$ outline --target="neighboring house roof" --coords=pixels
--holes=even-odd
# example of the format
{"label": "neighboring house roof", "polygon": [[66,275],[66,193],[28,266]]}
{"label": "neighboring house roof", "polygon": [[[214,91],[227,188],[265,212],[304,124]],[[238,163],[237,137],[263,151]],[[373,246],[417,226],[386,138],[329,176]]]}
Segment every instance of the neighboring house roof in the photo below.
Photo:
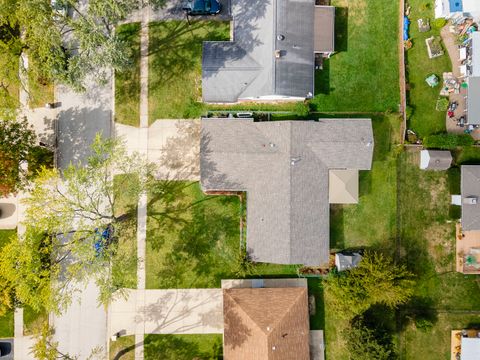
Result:
{"label": "neighboring house roof", "polygon": [[329,204],[353,204],[358,203],[359,189],[359,181],[358,170],[329,170]]}
{"label": "neighboring house roof", "polygon": [[480,338],[472,338],[462,337],[461,342],[461,360],[477,360],[479,359],[480,349]]}
{"label": "neighboring house roof", "polygon": [[461,14],[474,17],[475,18],[480,15],[480,2],[477,0],[435,0],[435,18],[447,17],[447,18],[457,14]]}
{"label": "neighboring house roof", "polygon": [[316,52],[327,53],[334,52],[334,35],[335,13],[335,7],[331,6],[315,6],[314,15],[314,51]]}
{"label": "neighboring house roof", "polygon": [[420,154],[420,169],[427,170],[446,170],[450,168],[452,161],[452,156],[450,151],[444,151],[422,150]]}
{"label": "neighboring house roof", "polygon": [[[232,0],[233,32],[233,42],[205,42],[203,46],[202,71],[202,99],[207,102],[235,102],[241,99],[252,99],[262,97],[292,97],[305,98],[313,95],[314,89],[314,0],[265,0],[254,4],[249,0]],[[319,26],[318,31],[333,32],[333,27]],[[325,34],[325,42],[330,35],[333,39],[333,34]],[[278,49],[281,55],[278,59],[275,53]]]}
{"label": "neighboring house roof", "polygon": [[358,253],[352,252],[354,253],[336,253],[335,256],[335,264],[337,268],[338,271],[344,271],[355,267],[359,264],[362,259],[362,256]]}
{"label": "neighboring house roof", "polygon": [[480,99],[480,77],[474,77],[470,76],[472,77],[468,77],[468,91],[467,104],[467,108],[468,124],[480,124],[480,101],[477,100]]}
{"label": "neighboring house roof", "polygon": [[252,260],[260,262],[292,264],[319,265],[329,263],[329,169],[341,169],[369,170],[371,166],[373,151],[373,133],[370,119],[322,119],[318,121],[292,121],[254,122],[250,119],[203,119],[201,134],[201,184],[204,191],[247,191],[247,247]]}
{"label": "neighboring house roof", "polygon": [[263,288],[225,289],[223,301],[224,311],[224,360],[264,359],[287,360],[293,359],[304,360],[310,359],[309,348],[309,325],[308,302],[308,290],[304,287],[294,287],[290,288]]}
{"label": "neighboring house roof", "polygon": [[480,230],[480,165],[463,165],[461,168],[461,184],[462,206],[462,215],[461,222],[463,231]]}

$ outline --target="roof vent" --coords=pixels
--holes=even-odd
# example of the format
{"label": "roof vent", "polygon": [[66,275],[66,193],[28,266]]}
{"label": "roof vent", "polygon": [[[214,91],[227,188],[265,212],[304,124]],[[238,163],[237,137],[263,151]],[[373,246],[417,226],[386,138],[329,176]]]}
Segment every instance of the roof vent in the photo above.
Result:
{"label": "roof vent", "polygon": [[296,158],[291,158],[291,165],[293,166],[302,159],[300,158],[302,157],[294,157]]}
{"label": "roof vent", "polygon": [[272,346],[272,350],[275,351],[276,350],[276,346]]}
{"label": "roof vent", "polygon": [[269,145],[272,149],[273,148],[277,146],[273,143],[271,142],[270,141]]}
{"label": "roof vent", "polygon": [[282,41],[286,38],[285,37],[283,34],[279,34],[278,36],[277,34],[277,40]]}

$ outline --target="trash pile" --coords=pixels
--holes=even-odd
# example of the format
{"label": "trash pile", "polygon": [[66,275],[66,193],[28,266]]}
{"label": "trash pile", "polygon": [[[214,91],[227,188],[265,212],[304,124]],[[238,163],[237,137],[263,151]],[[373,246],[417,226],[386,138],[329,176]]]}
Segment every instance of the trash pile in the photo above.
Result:
{"label": "trash pile", "polygon": [[458,94],[460,93],[460,89],[461,85],[460,81],[454,76],[452,72],[447,72],[443,73],[443,86],[440,92],[440,96],[449,96],[451,93]]}

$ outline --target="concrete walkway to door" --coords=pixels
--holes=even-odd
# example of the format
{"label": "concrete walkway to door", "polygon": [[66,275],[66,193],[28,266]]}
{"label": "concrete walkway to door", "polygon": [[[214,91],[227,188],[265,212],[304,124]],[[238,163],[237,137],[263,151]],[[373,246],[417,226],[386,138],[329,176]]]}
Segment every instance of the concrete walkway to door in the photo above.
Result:
{"label": "concrete walkway to door", "polygon": [[127,292],[127,299],[119,299],[113,302],[109,308],[109,325],[110,337],[118,332],[122,335],[151,334],[202,334],[223,333],[223,300],[222,289],[177,289],[155,290],[129,290]]}

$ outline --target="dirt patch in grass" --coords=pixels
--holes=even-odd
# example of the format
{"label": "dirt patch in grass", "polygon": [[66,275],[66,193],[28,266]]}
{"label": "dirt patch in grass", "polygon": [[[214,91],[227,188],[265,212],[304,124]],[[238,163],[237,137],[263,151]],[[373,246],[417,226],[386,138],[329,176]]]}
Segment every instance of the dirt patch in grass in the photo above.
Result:
{"label": "dirt patch in grass", "polygon": [[453,263],[455,249],[454,244],[454,235],[453,233],[454,223],[446,223],[442,224],[434,223],[424,230],[424,236],[427,241],[428,247],[428,252],[431,254],[434,265],[437,272],[444,272],[454,270]]}

